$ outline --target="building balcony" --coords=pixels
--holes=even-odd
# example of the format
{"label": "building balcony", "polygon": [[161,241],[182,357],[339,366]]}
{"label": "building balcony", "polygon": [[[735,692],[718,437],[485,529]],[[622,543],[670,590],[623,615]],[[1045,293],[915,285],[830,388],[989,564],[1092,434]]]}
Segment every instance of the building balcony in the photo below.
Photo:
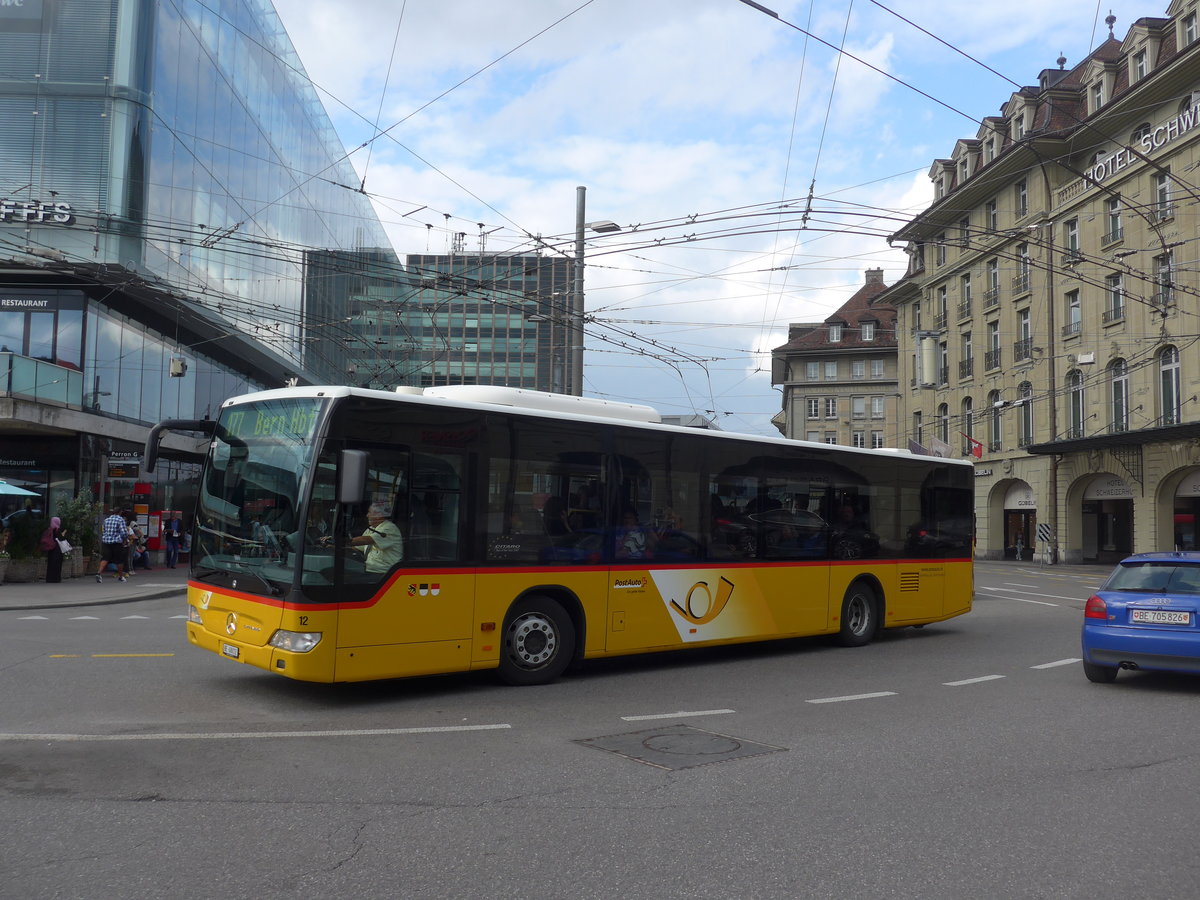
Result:
{"label": "building balcony", "polygon": [[66,406],[82,407],[84,395],[83,388],[83,372],[10,352],[0,352],[0,396],[18,398]]}
{"label": "building balcony", "polygon": [[999,287],[986,290],[983,295],[983,306],[985,310],[991,309],[999,305],[1001,293]]}
{"label": "building balcony", "polygon": [[946,386],[949,384],[950,376],[950,370],[949,366],[940,367],[938,374],[939,380],[938,382],[939,386]]}
{"label": "building balcony", "polygon": [[1102,238],[1102,245],[1107,245],[1123,240],[1123,230],[1122,226],[1118,225],[1104,234]]}
{"label": "building balcony", "polygon": [[988,448],[989,452],[998,452],[1002,450],[1002,440],[991,440],[988,444]]}
{"label": "building balcony", "polygon": [[1174,204],[1170,203],[1165,203],[1154,206],[1149,210],[1149,214],[1152,221],[1157,222],[1161,222],[1170,219],[1174,217]]}
{"label": "building balcony", "polygon": [[973,357],[960,360],[958,364],[958,376],[960,380],[973,377],[974,361]]}
{"label": "building balcony", "polygon": [[1116,307],[1112,307],[1105,310],[1102,315],[1102,322],[1106,325],[1114,324],[1124,320],[1125,314],[1125,310],[1124,305]]}
{"label": "building balcony", "polygon": [[1061,257],[1060,264],[1067,267],[1077,265],[1083,261],[1083,254],[1077,249],[1067,250]]}
{"label": "building balcony", "polygon": [[1032,358],[1033,338],[1031,337],[1014,342],[1013,348],[1014,362],[1021,362]]}
{"label": "building balcony", "polygon": [[1067,324],[1062,327],[1062,337],[1065,338],[1077,337],[1081,334],[1082,326],[1082,321],[1075,321]]}
{"label": "building balcony", "polygon": [[969,298],[957,304],[957,316],[960,321],[971,318],[972,314],[972,302]]}
{"label": "building balcony", "polygon": [[1002,351],[999,349],[987,350],[984,355],[985,363],[985,370],[990,370],[999,368],[1002,363]]}
{"label": "building balcony", "polygon": [[935,330],[944,330],[947,326],[947,314],[943,312],[935,316],[934,321],[934,326]]}
{"label": "building balcony", "polygon": [[1118,421],[1110,423],[1107,430],[1111,434],[1120,434],[1129,431],[1128,422],[1120,422]]}
{"label": "building balcony", "polygon": [[1013,277],[1012,282],[1012,289],[1015,294],[1022,294],[1030,291],[1030,276],[1027,272]]}
{"label": "building balcony", "polygon": [[1151,299],[1152,304],[1161,308],[1174,305],[1175,299],[1174,289],[1168,288],[1154,294]]}

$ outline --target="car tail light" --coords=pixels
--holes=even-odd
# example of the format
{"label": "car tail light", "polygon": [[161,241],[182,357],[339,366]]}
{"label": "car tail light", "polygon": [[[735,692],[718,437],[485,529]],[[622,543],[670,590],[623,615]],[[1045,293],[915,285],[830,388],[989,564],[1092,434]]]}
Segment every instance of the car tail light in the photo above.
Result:
{"label": "car tail light", "polygon": [[1085,618],[1090,619],[1100,619],[1105,620],[1108,618],[1106,605],[1103,599],[1096,595],[1093,595],[1087,600],[1085,608]]}

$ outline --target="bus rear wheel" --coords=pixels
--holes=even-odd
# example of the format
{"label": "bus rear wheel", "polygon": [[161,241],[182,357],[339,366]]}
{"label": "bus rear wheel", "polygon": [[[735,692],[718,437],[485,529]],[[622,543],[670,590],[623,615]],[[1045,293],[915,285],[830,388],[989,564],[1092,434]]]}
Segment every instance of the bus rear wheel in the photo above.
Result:
{"label": "bus rear wheel", "polygon": [[841,607],[840,626],[836,639],[841,646],[852,647],[861,646],[870,642],[878,627],[878,602],[874,591],[864,583],[856,582],[850,586],[846,593]]}
{"label": "bus rear wheel", "polygon": [[528,685],[549,683],[559,677],[573,658],[575,646],[575,630],[573,622],[559,603],[549,597],[533,596],[522,599],[511,608],[505,621],[498,676],[505,682],[514,685]]}

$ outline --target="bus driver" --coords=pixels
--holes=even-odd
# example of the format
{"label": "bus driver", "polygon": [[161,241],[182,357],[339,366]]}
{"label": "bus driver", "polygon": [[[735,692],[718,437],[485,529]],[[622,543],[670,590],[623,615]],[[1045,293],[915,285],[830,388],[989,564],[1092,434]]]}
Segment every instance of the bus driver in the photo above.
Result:
{"label": "bus driver", "polygon": [[366,547],[365,570],[369,573],[384,574],[403,559],[403,538],[400,529],[390,518],[390,504],[383,502],[375,502],[370,505],[367,514],[368,527],[361,535],[350,538],[347,542],[348,547]]}

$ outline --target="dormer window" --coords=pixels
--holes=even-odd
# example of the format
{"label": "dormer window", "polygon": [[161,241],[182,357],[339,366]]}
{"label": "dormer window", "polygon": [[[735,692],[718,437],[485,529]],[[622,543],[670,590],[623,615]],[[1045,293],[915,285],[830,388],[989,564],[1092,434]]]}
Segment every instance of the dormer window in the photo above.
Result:
{"label": "dormer window", "polygon": [[960,185],[966,181],[968,177],[969,168],[968,159],[965,157],[959,161],[958,173],[959,171],[958,180]]}
{"label": "dormer window", "polygon": [[1014,119],[1013,126],[1013,138],[1018,141],[1024,138],[1026,132],[1025,117],[1025,113],[1023,109],[1018,111]]}
{"label": "dormer window", "polygon": [[862,322],[860,326],[860,336],[862,341],[867,342],[874,341],[875,335],[876,323],[867,321],[869,322]]}
{"label": "dormer window", "polygon": [[1186,46],[1196,41],[1198,35],[1197,24],[1197,13],[1193,11],[1183,18],[1181,25],[1182,45]]}
{"label": "dormer window", "polygon": [[1135,83],[1143,79],[1146,75],[1148,70],[1147,51],[1145,49],[1135,52],[1132,58],[1131,81]]}
{"label": "dormer window", "polygon": [[1094,113],[1100,109],[1104,103],[1104,85],[1102,81],[1092,85],[1091,98],[1091,112]]}
{"label": "dormer window", "polygon": [[842,330],[843,326],[840,324],[833,324],[829,326],[829,343],[837,343],[842,341]]}
{"label": "dormer window", "polygon": [[990,137],[985,140],[983,147],[983,155],[985,163],[989,163],[994,160],[996,155],[995,150],[995,137]]}

